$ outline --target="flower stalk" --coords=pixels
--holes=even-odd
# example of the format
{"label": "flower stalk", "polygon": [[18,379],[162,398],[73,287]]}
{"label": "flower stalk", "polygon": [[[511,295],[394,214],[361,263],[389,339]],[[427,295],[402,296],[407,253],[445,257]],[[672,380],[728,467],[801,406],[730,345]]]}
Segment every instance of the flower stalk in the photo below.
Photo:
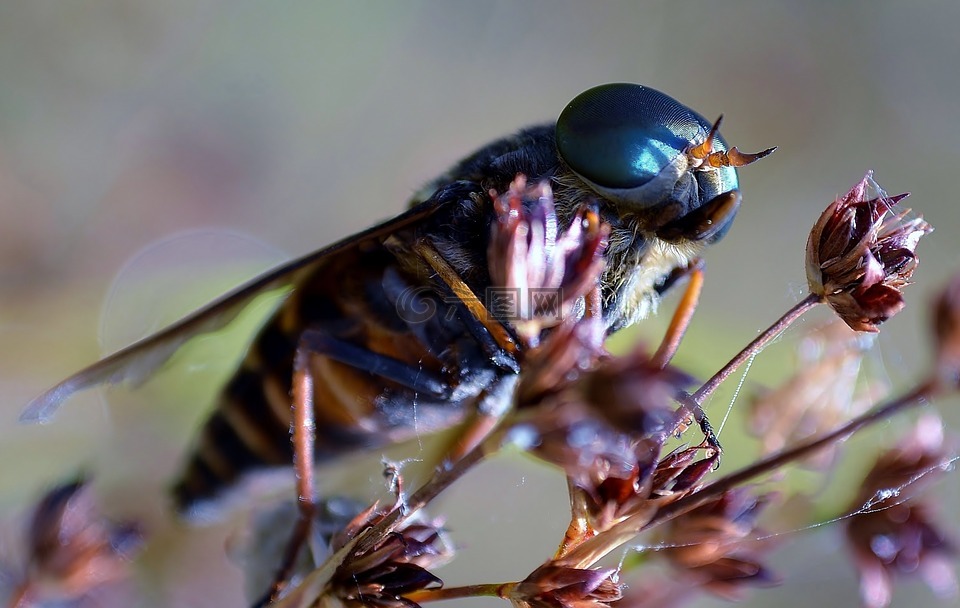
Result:
{"label": "flower stalk", "polygon": [[796,304],[737,354],[694,393],[691,397],[693,402],[699,406],[733,373],[745,362],[757,354],[804,314],[823,301],[818,295],[808,294],[805,298]]}

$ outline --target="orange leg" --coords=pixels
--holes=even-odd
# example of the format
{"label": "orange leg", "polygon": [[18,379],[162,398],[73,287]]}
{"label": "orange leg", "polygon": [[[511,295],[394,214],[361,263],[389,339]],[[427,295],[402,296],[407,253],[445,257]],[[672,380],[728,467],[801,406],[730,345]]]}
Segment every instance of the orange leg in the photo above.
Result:
{"label": "orange leg", "polygon": [[689,278],[683,297],[675,310],[669,326],[660,346],[653,357],[653,362],[661,367],[665,367],[672,359],[676,353],[689,325],[698,304],[704,279],[704,273],[702,263],[697,259],[688,268],[686,272]]}
{"label": "orange leg", "polygon": [[[698,304],[704,280],[704,273],[702,261],[698,259],[693,261],[684,272],[688,277],[688,282],[682,298],[676,309],[660,346],[652,359],[655,364],[662,368],[669,364],[676,353],[689,325]],[[681,434],[694,421],[698,423],[704,435],[704,440],[702,447],[714,450],[719,454],[722,449],[710,422],[701,406],[691,400],[691,404],[684,404],[693,420],[688,419],[680,424],[675,430],[675,434]]]}
{"label": "orange leg", "polygon": [[502,350],[512,356],[516,356],[518,352],[518,345],[502,323],[493,318],[481,301],[464,282],[459,276],[456,271],[426,240],[420,240],[413,247],[414,251],[432,268],[477,321],[482,324]]}
{"label": "orange leg", "polygon": [[254,605],[263,607],[276,600],[291,576],[299,553],[308,541],[317,507],[314,473],[314,454],[315,428],[313,394],[313,379],[309,366],[310,349],[302,339],[295,356],[294,366],[292,414],[293,418],[291,427],[298,502],[298,517],[283,555],[283,559],[268,594]]}

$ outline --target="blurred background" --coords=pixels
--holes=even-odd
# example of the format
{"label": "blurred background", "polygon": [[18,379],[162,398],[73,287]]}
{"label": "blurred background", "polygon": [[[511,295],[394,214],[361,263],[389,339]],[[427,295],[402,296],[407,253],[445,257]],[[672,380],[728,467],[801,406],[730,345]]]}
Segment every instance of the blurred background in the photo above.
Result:
{"label": "blurred background", "polygon": [[[200,339],[140,391],[117,389],[80,395],[49,425],[28,427],[16,423],[20,409],[37,393],[84,364],[164,325],[267,267],[316,248],[399,212],[418,187],[475,147],[531,123],[553,120],[573,96],[598,83],[629,80],[659,88],[711,119],[723,113],[725,139],[749,152],[777,144],[777,154],[740,172],[745,205],[728,237],[710,251],[703,304],[679,361],[706,376],[804,294],[803,253],[807,232],[825,205],[871,170],[889,193],[913,192],[907,203],[937,228],[918,248],[922,261],[904,313],[886,325],[875,349],[878,372],[894,387],[905,387],[928,369],[927,299],[959,265],[957,181],[960,83],[957,2],[799,2],[765,0],[718,2],[579,3],[550,1],[418,2],[91,1],[83,3],[36,0],[0,5],[0,514],[4,521],[0,561],[16,563],[21,540],[16,517],[48,485],[84,471],[95,476],[97,491],[109,513],[144,521],[152,539],[136,579],[140,605],[194,606],[243,602],[237,557],[228,557],[238,520],[196,530],[170,520],[165,490],[214,394],[268,303],[262,303],[226,335]],[[440,502],[464,556],[438,573],[449,584],[511,580],[533,569],[553,550],[565,524],[565,486],[557,473],[516,456],[487,463]],[[755,605],[854,604],[858,585],[835,525],[788,534],[772,565],[787,578],[783,587],[753,594]],[[323,489],[351,475],[360,495],[382,484],[376,460],[323,476]],[[840,512],[854,489],[840,484],[838,492],[821,494],[823,521]],[[898,601],[932,601],[928,590],[912,583],[898,589]],[[728,469],[750,459],[728,438]],[[656,340],[660,326],[654,321],[639,329],[640,339]],[[764,384],[764,353],[746,385]],[[792,331],[768,358],[790,356]],[[894,422],[871,440],[894,437],[905,425]],[[957,505],[955,479],[942,493]],[[956,399],[936,407],[955,411]],[[463,605],[499,605],[478,599]]]}

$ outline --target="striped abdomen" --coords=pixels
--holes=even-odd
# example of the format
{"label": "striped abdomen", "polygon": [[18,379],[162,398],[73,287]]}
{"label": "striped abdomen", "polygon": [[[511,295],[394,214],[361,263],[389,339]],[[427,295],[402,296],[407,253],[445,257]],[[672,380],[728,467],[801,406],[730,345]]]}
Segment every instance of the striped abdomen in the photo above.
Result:
{"label": "striped abdomen", "polygon": [[[330,336],[448,379],[453,387],[468,378],[477,387],[456,391],[456,399],[417,394],[411,389],[363,370],[314,353],[310,366],[314,379],[317,460],[330,459],[356,449],[399,441],[454,424],[462,418],[468,402],[484,387],[474,370],[490,365],[455,315],[446,314],[443,298],[398,270],[397,259],[378,242],[368,241],[322,260],[318,268],[303,281],[257,336],[242,364],[221,393],[215,411],[203,427],[195,448],[174,491],[177,507],[187,511],[199,502],[214,499],[251,470],[271,466],[292,466],[293,458],[290,440],[292,364],[299,338],[305,328],[319,329]],[[411,289],[432,301],[440,313],[412,327],[398,312],[397,297],[409,294]]]}

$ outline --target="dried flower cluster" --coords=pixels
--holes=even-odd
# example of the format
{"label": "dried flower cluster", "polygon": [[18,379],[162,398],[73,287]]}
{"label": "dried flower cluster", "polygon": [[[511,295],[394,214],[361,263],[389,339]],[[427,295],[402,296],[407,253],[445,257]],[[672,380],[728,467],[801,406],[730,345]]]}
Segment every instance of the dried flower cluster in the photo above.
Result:
{"label": "dried flower cluster", "polygon": [[496,310],[492,311],[495,316],[508,318],[522,339],[529,344],[536,344],[543,329],[555,326],[570,315],[578,304],[582,312],[582,298],[595,287],[597,278],[604,267],[602,255],[610,227],[600,223],[597,210],[587,204],[578,209],[568,230],[561,232],[550,185],[547,181],[528,187],[524,176],[519,176],[502,195],[491,191],[497,218],[493,225],[488,252],[488,265],[493,293],[512,293],[508,315]]}
{"label": "dried flower cluster", "polygon": [[41,498],[34,509],[26,537],[26,553],[28,560],[20,582],[8,602],[11,607],[25,607],[52,600],[75,602],[105,586],[121,581],[131,575],[130,562],[142,546],[142,536],[137,526],[127,523],[115,523],[106,519],[95,504],[92,490],[86,481],[79,480],[54,487]]}
{"label": "dried flower cluster", "polygon": [[706,590],[730,600],[742,597],[744,585],[773,585],[779,580],[760,560],[760,556],[772,543],[755,541],[764,534],[755,524],[759,514],[775,497],[771,494],[756,495],[751,487],[742,487],[724,493],[713,500],[671,521],[664,535],[663,543],[668,547],[662,552],[674,567],[682,572],[688,584],[701,586]]}
{"label": "dried flower cluster", "polygon": [[622,597],[622,588],[617,579],[617,571],[613,569],[583,569],[547,564],[537,569],[521,582],[512,587],[508,597],[516,608],[609,608]]}
{"label": "dried flower cluster", "polygon": [[945,442],[942,424],[935,415],[927,415],[919,420],[913,431],[897,446],[881,454],[863,481],[852,507],[856,515],[849,519],[846,528],[848,541],[861,577],[861,594],[864,605],[870,608],[881,608],[891,603],[893,575],[920,575],[941,597],[957,596],[957,580],[951,566],[951,560],[956,554],[956,547],[934,520],[935,507],[921,492],[943,474],[953,455]]}
{"label": "dried flower cluster", "polygon": [[[744,482],[785,464],[834,451],[848,426],[868,424],[917,400],[918,394],[860,415],[881,394],[857,380],[865,342],[844,328],[830,327],[809,338],[796,376],[755,403],[754,422],[769,456],[740,472],[708,483],[720,455],[715,444],[683,445],[668,451],[668,443],[696,412],[708,390],[687,393],[695,380],[639,348],[623,356],[612,356],[603,349],[604,327],[589,302],[601,269],[600,257],[607,231],[588,207],[581,208],[569,231],[560,235],[549,188],[517,181],[495,201],[499,212],[489,253],[491,274],[498,288],[558,290],[563,320],[530,306],[521,308],[511,327],[526,344],[523,374],[514,394],[514,407],[499,429],[477,448],[481,457],[505,442],[520,446],[564,471],[570,491],[571,521],[557,552],[527,577],[515,582],[444,588],[431,570],[450,556],[436,524],[422,524],[393,508],[382,513],[373,505],[354,518],[332,542],[333,553],[393,515],[398,523],[360,553],[351,552],[337,565],[323,590],[347,605],[418,606],[430,600],[487,595],[500,597],[521,608],[607,608],[624,605],[624,571],[601,566],[600,559],[644,530],[655,529],[663,549],[659,553],[682,578],[682,594],[629,594],[629,605],[678,604],[697,589],[735,600],[748,588],[777,583],[763,558],[774,547],[757,521],[775,495]],[[808,274],[813,300],[828,302],[847,325],[869,333],[903,306],[901,290],[917,265],[914,250],[920,237],[931,230],[922,220],[904,221],[904,213],[887,218],[899,198],[865,194],[874,185],[869,175],[845,196],[833,203],[814,228],[808,246]],[[898,505],[850,518],[848,529],[867,587],[875,591],[870,606],[882,606],[892,570],[904,570],[908,554],[930,572],[949,546],[918,504],[897,512]],[[910,486],[903,472],[944,460],[943,453],[918,459],[903,449],[881,461],[858,499],[868,505],[883,488]],[[947,293],[937,311],[940,364],[952,361],[958,302]],[[902,543],[891,563],[876,542],[877,530]],[[430,497],[468,468],[458,472],[442,471],[424,487]],[[776,325],[737,357],[736,364],[781,331],[785,325]],[[789,321],[806,309],[798,305]],[[467,456],[457,464],[477,462]]]}
{"label": "dried flower cluster", "polygon": [[888,197],[877,187],[870,172],[845,195],[835,200],[823,213],[808,237],[806,266],[810,292],[826,301],[844,322],[857,331],[876,332],[879,325],[904,308],[902,288],[908,284],[917,264],[915,250],[920,238],[932,230],[929,224],[919,218],[905,220],[908,210],[894,215],[894,208],[907,194]]}
{"label": "dried flower cluster", "polygon": [[[535,408],[529,420],[515,429],[519,433],[537,438],[530,452],[563,468],[578,496],[584,521],[574,524],[582,528],[565,542],[569,548],[627,518],[642,512],[652,514],[657,507],[689,490],[714,466],[716,454],[700,457],[702,450],[695,448],[679,450],[661,458],[663,446],[688,412],[677,406],[676,400],[694,380],[675,368],[654,366],[642,347],[623,357],[602,357],[592,369],[575,374],[562,374],[567,380],[566,384],[553,384],[554,391],[544,395],[535,404],[528,401],[518,404],[522,408]],[[542,347],[551,354],[564,350],[558,343],[563,343],[567,350],[580,348],[581,343],[573,332],[553,334]],[[539,385],[534,373],[524,380]],[[556,357],[555,361],[572,361],[574,357]],[[521,385],[519,394],[530,396]]]}
{"label": "dried flower cluster", "polygon": [[[402,596],[418,590],[441,586],[443,582],[429,571],[450,560],[452,553],[439,522],[417,519],[406,520],[404,525],[379,540],[369,552],[352,554],[342,562],[330,581],[329,593],[349,607],[406,608],[418,605]],[[391,510],[403,508],[399,501],[392,509],[383,511],[375,504],[361,512],[333,537],[331,547],[333,552],[340,550],[359,534],[380,522]]]}

